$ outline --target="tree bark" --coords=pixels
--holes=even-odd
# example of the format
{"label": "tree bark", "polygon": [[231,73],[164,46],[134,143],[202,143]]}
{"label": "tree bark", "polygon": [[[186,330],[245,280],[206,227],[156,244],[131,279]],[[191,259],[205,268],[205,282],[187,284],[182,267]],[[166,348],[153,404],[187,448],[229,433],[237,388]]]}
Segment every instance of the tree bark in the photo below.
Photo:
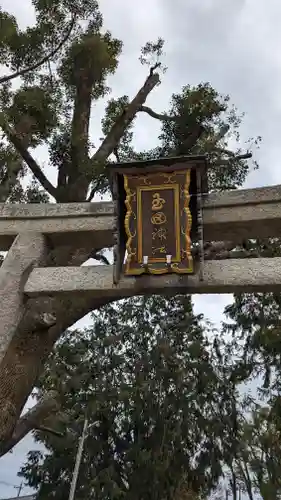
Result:
{"label": "tree bark", "polygon": [[[67,189],[68,198],[67,201],[77,200],[78,199],[85,200],[89,183],[87,177],[87,173],[88,167],[87,163],[89,159],[88,152],[88,144],[89,128],[91,105],[92,82],[89,82],[86,77],[79,85],[77,88],[72,122],[71,145],[71,156],[72,160],[71,165],[71,169],[69,173],[69,185],[75,189]],[[80,178],[79,192],[78,194],[76,185]],[[84,178],[84,182],[81,183],[82,178]]]}
{"label": "tree bark", "polygon": [[[123,112],[121,116],[115,122],[110,131],[94,155],[91,160],[92,164],[104,163],[117,146],[124,133],[124,132],[131,123],[143,104],[145,103],[149,94],[160,81],[159,74],[155,73],[151,70],[150,74],[147,78],[144,84]],[[95,188],[89,193],[88,201],[91,201],[95,193]]]}

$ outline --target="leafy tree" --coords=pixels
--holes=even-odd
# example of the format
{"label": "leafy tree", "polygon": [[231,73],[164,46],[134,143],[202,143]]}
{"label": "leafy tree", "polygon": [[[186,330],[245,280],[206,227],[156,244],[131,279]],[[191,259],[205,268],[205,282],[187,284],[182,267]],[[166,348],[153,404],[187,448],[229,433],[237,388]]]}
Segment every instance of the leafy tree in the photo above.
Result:
{"label": "leafy tree", "polygon": [[[227,150],[227,143],[230,138],[239,140],[240,118],[227,97],[220,96],[209,84],[201,84],[196,87],[187,86],[172,96],[170,109],[162,114],[145,106],[146,97],[160,84],[161,60],[164,40],[147,43],[141,52],[141,63],[149,66],[148,76],[134,97],[122,96],[116,100],[108,100],[102,125],[104,137],[100,143],[93,141],[89,134],[89,127],[92,104],[110,93],[106,78],[115,72],[123,44],[103,28],[103,20],[96,0],[32,0],[37,23],[24,31],[20,30],[14,17],[1,9],[0,62],[6,66],[11,74],[20,76],[18,88],[13,88],[9,78],[3,81],[0,91],[0,125],[3,135],[0,144],[0,192],[2,201],[22,200],[68,202],[91,201],[96,193],[105,191],[108,187],[104,166],[116,156],[122,160],[127,158],[148,158],[153,156],[207,151],[211,162],[210,179],[213,188],[222,189],[235,188],[242,184],[249,170],[247,159],[241,153],[238,141],[235,153]],[[106,304],[108,299],[85,297],[79,301],[66,298],[56,299],[49,297],[42,299],[30,299],[26,302],[22,320],[17,327],[0,363],[0,454],[4,453],[51,412],[56,412],[59,404],[52,391],[23,419],[19,419],[22,409],[54,344],[67,328],[89,312]],[[133,122],[138,113],[148,113],[153,119],[161,121],[162,127],[158,146],[151,151],[135,152],[133,145]],[[39,265],[80,265],[98,250],[87,247],[81,248],[74,241],[72,246],[48,249]],[[43,145],[48,148],[50,167],[55,167],[57,174],[56,186],[50,182],[42,166],[34,158],[34,148]],[[22,189],[20,180],[29,172],[35,180],[26,192]],[[8,253],[8,268],[14,268],[15,264],[13,254]],[[61,33],[69,34],[61,45]],[[228,168],[221,169],[218,163],[227,164]]]}
{"label": "leafy tree", "polygon": [[[269,292],[267,293],[243,294],[235,295],[233,303],[225,308],[225,312],[230,321],[225,323],[224,328],[224,332],[231,335],[233,339],[231,347],[232,352],[236,352],[237,359],[236,368],[237,375],[241,381],[252,379],[260,378],[263,383],[259,391],[260,397],[265,400],[271,400],[273,405],[274,398],[280,396],[280,388],[279,379],[281,366],[280,363],[280,354],[281,350],[280,335],[281,294]],[[276,412],[280,411],[276,407]]]}
{"label": "leafy tree", "polygon": [[239,467],[247,486],[247,490],[250,491],[250,487],[259,493],[264,500],[272,500],[281,498],[281,483],[280,478],[281,464],[280,427],[280,419],[272,418],[270,407],[258,407],[252,414],[251,421],[245,424],[244,429],[244,437],[247,448],[242,452]]}
{"label": "leafy tree", "polygon": [[[231,335],[228,350],[234,358],[232,378],[243,384],[254,383],[257,387],[258,403],[247,398],[245,412],[240,415],[240,445],[236,456],[232,462],[232,470],[239,482],[243,484],[250,500],[254,500],[256,491],[263,498],[267,500],[280,497],[280,481],[281,449],[279,436],[280,432],[280,351],[280,330],[281,298],[280,294],[272,292],[263,293],[241,294],[235,295],[233,303],[225,308],[225,312],[229,321],[225,321],[224,334]],[[268,242],[266,248],[261,248],[264,253],[271,252],[277,256],[280,252],[280,244],[278,240]],[[259,247],[260,242],[253,242],[253,252]]]}
{"label": "leafy tree", "polygon": [[[0,6],[1,40],[0,38],[1,53],[0,64],[11,67],[12,73],[0,77],[0,85],[1,103],[9,102],[11,97],[9,90],[11,87],[11,81],[19,77],[30,75],[35,70],[46,64],[50,67],[50,62],[60,51],[68,40],[75,25],[75,17],[73,13],[65,34],[60,40],[59,37],[55,47],[55,40],[42,41],[42,27],[38,25],[36,28],[30,29],[24,33],[19,30],[15,17],[3,11]],[[0,201],[3,202],[7,201],[12,202],[16,201],[43,202],[48,200],[47,194],[40,190],[40,186],[34,176],[30,187],[25,192],[20,181],[26,173],[26,168],[23,161],[25,159],[18,155],[12,146],[6,143],[4,137],[0,142],[0,163],[1,167],[0,176]],[[51,43],[52,47],[48,53],[48,47]],[[19,57],[24,57],[20,64]],[[36,51],[41,48],[41,53]],[[30,50],[33,46],[36,50]],[[4,114],[0,115],[4,120]],[[21,45],[25,43],[25,48]],[[36,49],[33,44],[37,44]]]}
{"label": "leafy tree", "polygon": [[[236,454],[233,458],[231,466],[231,478],[235,477],[236,484],[247,496],[251,500],[255,500],[256,497],[266,500],[276,500],[281,498],[281,484],[280,479],[281,457],[280,434],[280,418],[273,417],[270,406],[263,406],[255,403],[251,412],[246,415],[241,415],[240,439],[238,445]],[[237,498],[237,495],[232,497]]]}
{"label": "leafy tree", "polygon": [[167,299],[158,296],[151,298],[136,297],[114,305],[109,305],[93,316],[93,325],[86,330],[69,333],[59,341],[50,357],[39,385],[40,391],[57,390],[61,395],[64,420],[60,417],[53,419],[52,426],[56,431],[65,430],[64,438],[40,432],[35,437],[46,446],[47,453],[31,452],[21,474],[28,480],[29,485],[39,490],[38,499],[52,498],[60,500],[68,496],[78,440],[87,413],[90,425],[79,476],[77,498],[102,499],[185,499],[190,494],[206,497],[221,475],[222,443],[227,427],[229,408],[227,373],[223,368],[217,350],[208,338],[209,328],[201,316],[194,315],[190,297],[182,296]]}

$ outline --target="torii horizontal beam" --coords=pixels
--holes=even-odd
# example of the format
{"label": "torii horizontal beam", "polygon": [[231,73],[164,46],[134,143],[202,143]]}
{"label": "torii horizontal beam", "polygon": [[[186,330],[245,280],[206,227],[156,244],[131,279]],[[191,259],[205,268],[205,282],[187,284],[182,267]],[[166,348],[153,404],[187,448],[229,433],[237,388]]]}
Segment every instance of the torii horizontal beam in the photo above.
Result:
{"label": "torii horizontal beam", "polygon": [[[101,202],[99,203],[44,204],[0,204],[0,251],[8,250],[17,234],[26,231],[39,232],[49,236],[53,245],[68,244],[93,248],[111,247],[113,243],[113,228],[114,222],[112,202]],[[244,239],[253,238],[281,237],[281,185],[268,187],[243,190],[227,191],[220,193],[213,193],[203,197],[204,241],[231,241],[239,243]]]}
{"label": "torii horizontal beam", "polygon": [[49,268],[35,268],[31,273],[25,286],[25,293],[29,296],[73,294],[74,295],[90,294],[94,299],[101,295],[110,299],[114,300],[133,295],[169,294],[190,293],[194,294],[213,293],[225,293],[269,291],[281,292],[281,257],[270,258],[232,259],[226,260],[208,261],[204,262],[203,281],[200,281],[198,275],[181,276],[173,275],[130,277],[123,278],[117,286],[113,285],[112,278],[112,266],[53,267]]}

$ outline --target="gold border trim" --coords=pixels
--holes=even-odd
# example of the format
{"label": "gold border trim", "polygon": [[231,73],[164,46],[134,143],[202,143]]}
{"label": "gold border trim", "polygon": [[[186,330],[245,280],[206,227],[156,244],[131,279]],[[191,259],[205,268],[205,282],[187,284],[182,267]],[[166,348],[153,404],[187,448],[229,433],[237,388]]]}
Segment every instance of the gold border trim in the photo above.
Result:
{"label": "gold border trim", "polygon": [[[190,235],[192,224],[192,215],[189,207],[190,199],[189,189],[190,185],[191,169],[185,169],[187,170],[178,171],[177,174],[185,174],[184,195],[184,205],[183,210],[186,216],[185,231],[183,234],[185,238],[185,247],[184,252],[186,253],[189,267],[178,267],[181,265],[177,262],[172,264],[170,270],[167,268],[161,268],[157,269],[150,267],[148,274],[145,268],[130,268],[131,258],[133,254],[131,246],[132,241],[136,234],[136,231],[133,235],[130,230],[130,219],[133,214],[131,203],[131,199],[136,194],[132,192],[129,187],[129,176],[124,175],[124,186],[126,194],[125,204],[127,209],[124,223],[127,236],[127,241],[126,245],[127,255],[125,270],[125,275],[140,275],[144,274],[159,275],[167,274],[172,272],[178,274],[190,274],[194,271],[193,260],[191,252],[191,240]],[[138,242],[138,258],[139,256],[139,239],[142,244],[142,224],[139,228],[139,223],[141,211],[139,213],[139,207],[141,207],[141,196],[140,194],[142,190],[167,189],[172,189],[176,186],[178,193],[177,199],[178,203],[177,218],[179,225],[179,236],[181,231],[180,224],[180,211],[179,188],[178,184],[165,184],[160,186],[155,185],[147,187],[137,186],[137,220]],[[180,237],[179,239],[179,248],[180,246]],[[151,260],[149,262],[157,262]],[[165,173],[161,174],[165,176]],[[179,255],[179,261],[181,256]]]}
{"label": "gold border trim", "polygon": [[130,219],[133,213],[131,205],[131,200],[134,195],[129,186],[129,177],[126,175],[124,175],[124,186],[126,194],[125,204],[127,209],[127,214],[126,212],[124,223],[127,236],[126,248],[127,252],[126,265],[126,274],[129,274],[130,270],[130,267],[132,252],[131,244],[135,234],[131,233],[130,228]]}
{"label": "gold border trim", "polygon": [[[184,205],[183,210],[186,216],[185,233],[184,235],[185,239],[185,252],[187,256],[188,263],[188,267],[186,272],[193,272],[193,260],[191,252],[191,240],[190,236],[192,225],[192,215],[190,209],[190,205],[189,207],[191,197],[189,192],[190,184],[191,170],[187,170],[185,173],[185,181],[183,193],[184,193]],[[179,272],[176,270],[175,268],[175,272]]]}

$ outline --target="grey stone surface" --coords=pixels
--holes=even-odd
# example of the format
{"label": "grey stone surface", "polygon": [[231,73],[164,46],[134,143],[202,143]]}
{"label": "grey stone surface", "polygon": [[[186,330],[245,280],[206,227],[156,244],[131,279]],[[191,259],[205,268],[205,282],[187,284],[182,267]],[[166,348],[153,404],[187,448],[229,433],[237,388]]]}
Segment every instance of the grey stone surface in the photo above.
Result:
{"label": "grey stone surface", "polygon": [[0,363],[4,355],[23,316],[24,310],[24,287],[27,279],[33,267],[39,264],[43,260],[45,252],[45,239],[42,234],[27,233],[25,234],[19,234],[16,238],[7,255],[0,269]]}
{"label": "grey stone surface", "polygon": [[214,205],[218,207],[236,205],[245,205],[260,203],[281,202],[281,185],[277,185],[264,187],[251,189],[243,189],[227,191],[223,191],[219,193],[211,193],[206,197],[204,197],[204,205],[206,208]]}
{"label": "grey stone surface", "polygon": [[12,204],[0,203],[0,219],[9,218],[13,218],[17,219],[26,218],[37,218],[52,217],[56,218],[67,217],[71,214],[71,217],[89,216],[92,217],[96,215],[111,215],[113,208],[113,202],[105,202],[91,203],[86,202],[82,203],[66,203],[62,204],[52,203],[30,204]]}
{"label": "grey stone surface", "polygon": [[[19,232],[35,232],[39,231],[49,236],[54,245],[69,244],[77,243],[78,246],[95,247],[113,246],[113,228],[114,224],[113,205],[110,201],[100,203],[43,204],[0,205],[0,250],[7,250]],[[278,237],[281,232],[281,185],[271,187],[232,191],[220,193],[213,193],[204,198],[203,210],[204,228],[204,237],[206,241],[226,240],[239,241],[245,238],[255,238]]]}
{"label": "grey stone surface", "polygon": [[3,499],[4,500],[35,500],[36,498],[36,496],[34,495],[24,495],[26,496],[9,497],[11,498]]}
{"label": "grey stone surface", "polygon": [[111,266],[95,266],[44,268],[36,268],[31,273],[25,287],[25,293],[30,296],[36,296],[48,294],[71,294],[75,295],[84,294],[89,294],[94,297],[102,296],[117,299],[131,295],[161,293],[161,294],[182,293],[200,294],[205,293],[224,293],[266,291],[281,291],[281,258],[256,258],[254,259],[231,259],[215,261],[208,261],[204,262],[203,281],[199,281],[198,275],[180,276],[172,275],[133,277],[124,277],[117,286],[113,285]]}

